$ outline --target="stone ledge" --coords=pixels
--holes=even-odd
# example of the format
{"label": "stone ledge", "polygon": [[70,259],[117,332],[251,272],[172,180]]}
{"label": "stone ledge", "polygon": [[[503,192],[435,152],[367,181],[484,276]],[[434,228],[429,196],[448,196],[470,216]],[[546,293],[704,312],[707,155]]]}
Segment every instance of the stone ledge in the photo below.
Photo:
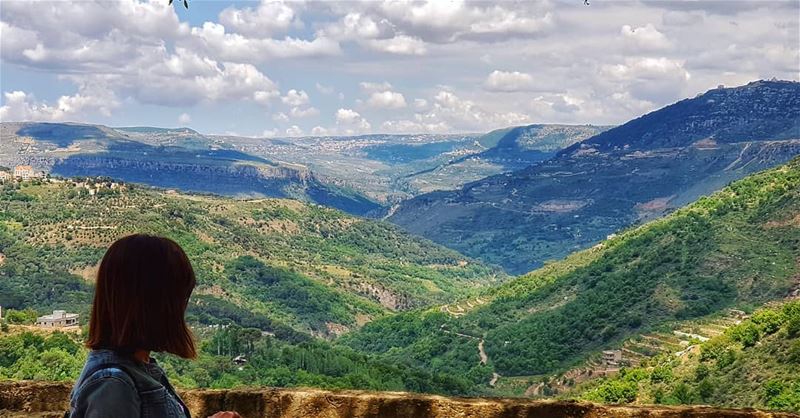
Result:
{"label": "stone ledge", "polygon": [[[245,418],[399,418],[403,417],[438,418],[635,418],[746,418],[779,418],[800,417],[796,414],[745,409],[724,409],[705,407],[623,406],[561,401],[534,401],[522,399],[484,398],[457,398],[396,392],[328,391],[316,389],[288,389],[264,388],[248,390],[190,390],[180,392],[195,417],[202,418],[220,410],[236,410]],[[20,417],[61,418],[67,409],[71,384],[47,382],[0,382],[0,417]]]}

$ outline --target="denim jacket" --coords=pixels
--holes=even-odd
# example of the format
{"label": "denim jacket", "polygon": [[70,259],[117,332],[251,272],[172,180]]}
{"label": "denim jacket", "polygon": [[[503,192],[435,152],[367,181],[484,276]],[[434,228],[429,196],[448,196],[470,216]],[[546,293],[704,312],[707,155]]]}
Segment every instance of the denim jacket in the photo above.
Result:
{"label": "denim jacket", "polygon": [[70,408],[70,418],[183,418],[190,417],[188,409],[169,382],[162,368],[152,359],[148,365],[110,350],[91,350],[85,366],[71,393]]}

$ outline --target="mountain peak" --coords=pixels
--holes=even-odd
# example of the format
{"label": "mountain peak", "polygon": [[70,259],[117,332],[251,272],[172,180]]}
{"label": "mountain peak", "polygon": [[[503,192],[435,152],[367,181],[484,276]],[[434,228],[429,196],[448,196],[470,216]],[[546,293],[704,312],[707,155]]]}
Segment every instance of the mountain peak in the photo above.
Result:
{"label": "mountain peak", "polygon": [[718,143],[728,143],[759,140],[800,138],[800,86],[799,82],[778,80],[758,80],[739,87],[717,87],[693,98],[685,99],[630,121],[563,150],[561,155],[574,156],[584,148],[591,148],[600,152],[646,150],[687,146],[699,140],[710,139]]}

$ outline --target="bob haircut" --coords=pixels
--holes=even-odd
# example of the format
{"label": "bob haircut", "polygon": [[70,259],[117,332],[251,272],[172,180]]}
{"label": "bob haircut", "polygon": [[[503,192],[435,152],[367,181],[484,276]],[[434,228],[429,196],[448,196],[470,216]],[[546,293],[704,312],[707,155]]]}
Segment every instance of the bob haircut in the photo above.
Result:
{"label": "bob haircut", "polygon": [[137,350],[146,350],[158,352],[168,352],[184,358],[196,358],[196,350],[192,335],[185,322],[184,316],[190,296],[196,284],[195,274],[188,258],[179,245],[170,239],[142,234],[137,234],[122,238],[112,244],[103,257],[98,271],[89,327],[89,335],[86,344],[90,349],[109,349],[123,353],[131,354]]}

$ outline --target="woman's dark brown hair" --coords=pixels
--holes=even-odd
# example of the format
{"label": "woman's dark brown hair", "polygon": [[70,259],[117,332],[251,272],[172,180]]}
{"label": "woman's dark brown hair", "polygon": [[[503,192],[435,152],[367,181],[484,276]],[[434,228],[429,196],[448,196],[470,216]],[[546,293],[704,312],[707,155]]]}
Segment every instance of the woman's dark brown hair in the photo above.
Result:
{"label": "woman's dark brown hair", "polygon": [[195,274],[187,256],[178,244],[167,238],[138,234],[121,238],[110,246],[102,260],[98,272],[89,328],[87,346],[93,349],[110,349],[121,352],[133,353],[136,349],[172,353],[184,358],[196,358],[196,352],[192,335],[185,322],[184,316],[191,293],[196,283]]}

